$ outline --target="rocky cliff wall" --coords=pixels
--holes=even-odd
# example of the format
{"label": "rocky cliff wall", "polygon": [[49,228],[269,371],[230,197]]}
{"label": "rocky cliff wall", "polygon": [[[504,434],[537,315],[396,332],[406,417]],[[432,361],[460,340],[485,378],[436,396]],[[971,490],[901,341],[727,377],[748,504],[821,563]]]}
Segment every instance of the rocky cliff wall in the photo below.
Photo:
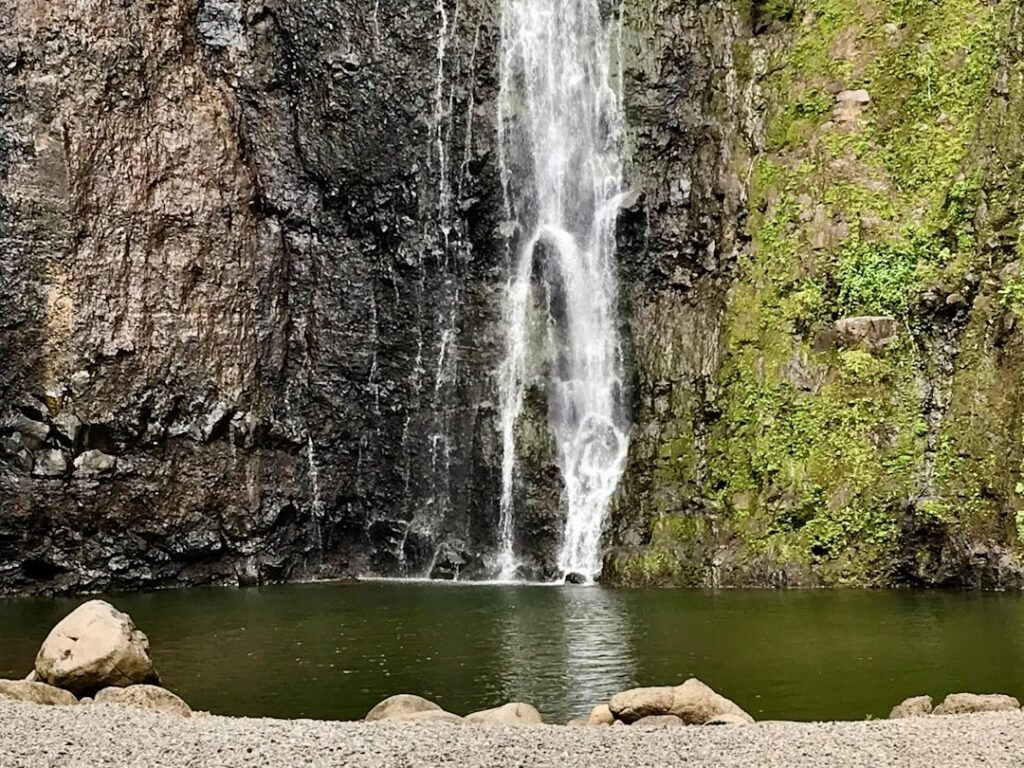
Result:
{"label": "rocky cliff wall", "polygon": [[[968,0],[833,0],[813,2],[757,3],[751,24],[758,34],[734,47],[735,70],[750,83],[748,202],[748,236],[719,312],[680,313],[652,324],[662,335],[639,380],[663,365],[662,382],[638,423],[645,451],[637,453],[619,513],[618,547],[609,553],[608,577],[624,582],[705,585],[932,585],[999,588],[1022,586],[1022,572],[1020,258],[1021,111],[1024,104],[1019,4]],[[710,277],[688,296],[713,295],[720,281]],[[698,360],[701,364],[681,389],[672,379]]]}
{"label": "rocky cliff wall", "polygon": [[490,4],[194,1],[47,3],[22,0],[0,4],[0,213],[0,433],[0,588],[89,588],[267,580],[372,570],[398,575],[473,566],[472,555],[486,549],[496,514],[493,408],[488,398],[500,340],[494,328],[503,255],[496,233],[500,201],[494,161],[495,14]]}
{"label": "rocky cliff wall", "polygon": [[[502,351],[500,300],[506,262],[495,130],[499,8],[494,2],[167,0],[144,3],[4,1],[0,12],[0,591],[101,589],[205,583],[248,583],[365,572],[446,577],[481,573],[494,544],[500,477],[495,378]],[[1021,582],[1020,286],[1021,20],[1014,3],[973,0],[771,0],[674,3],[628,0],[622,5],[629,205],[619,220],[623,331],[629,343],[635,430],[630,460],[609,528],[605,577],[616,583],[1018,586]],[[558,539],[560,488],[540,398],[532,394],[520,432],[519,539],[543,573]]]}

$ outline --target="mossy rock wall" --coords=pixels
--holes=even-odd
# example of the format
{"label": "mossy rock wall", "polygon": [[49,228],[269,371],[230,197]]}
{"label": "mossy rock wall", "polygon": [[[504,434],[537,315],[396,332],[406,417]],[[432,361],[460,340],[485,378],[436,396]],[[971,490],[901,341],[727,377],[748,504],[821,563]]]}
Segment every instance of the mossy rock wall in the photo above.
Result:
{"label": "mossy rock wall", "polygon": [[614,582],[701,585],[936,585],[998,587],[1022,585],[1022,399],[1024,283],[1020,275],[1024,144],[1024,22],[1017,3],[974,0],[799,0],[731,6],[734,24],[726,29],[730,53],[717,69],[736,97],[728,105],[706,104],[717,122],[733,126],[731,150],[720,162],[744,187],[734,259],[696,277],[691,286],[633,306],[639,403],[632,461],[617,508],[605,578]]}

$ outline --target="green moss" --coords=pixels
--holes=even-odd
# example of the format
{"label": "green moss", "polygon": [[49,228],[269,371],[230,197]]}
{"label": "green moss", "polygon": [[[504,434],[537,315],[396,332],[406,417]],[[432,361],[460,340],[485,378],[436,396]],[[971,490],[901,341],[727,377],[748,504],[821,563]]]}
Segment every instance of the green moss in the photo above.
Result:
{"label": "green moss", "polygon": [[[985,531],[997,539],[1021,535],[1021,516],[1001,513],[1022,494],[1004,479],[1020,477],[1020,417],[1011,405],[1022,376],[1020,366],[994,363],[998,311],[1024,312],[1024,281],[1014,279],[995,292],[989,310],[976,303],[945,420],[938,427],[921,380],[941,377],[923,339],[937,321],[924,308],[925,295],[973,294],[978,274],[998,268],[978,228],[980,209],[1020,253],[1024,230],[1018,222],[1022,162],[1012,172],[977,149],[1022,140],[1012,132],[1012,116],[1024,119],[1024,109],[1011,106],[999,132],[987,127],[986,116],[1010,6],[974,0],[802,0],[780,4],[779,17],[791,20],[792,45],[780,47],[763,88],[774,106],[767,125],[767,151],[755,159],[750,186],[750,247],[742,253],[725,320],[724,358],[718,375],[705,449],[694,438],[693,403],[667,413],[655,470],[657,488],[691,487],[701,456],[707,474],[700,492],[717,515],[714,530],[698,529],[693,516],[674,515],[672,492],[663,493],[649,547],[631,556],[628,566],[644,582],[699,582],[688,557],[711,538],[740,540],[747,561],[795,562],[825,584],[878,584],[890,580],[906,512],[941,529]],[[898,338],[885,352],[836,348],[826,331],[840,316],[892,315]],[[851,123],[833,123],[831,93],[840,88],[869,90],[872,104]]]}

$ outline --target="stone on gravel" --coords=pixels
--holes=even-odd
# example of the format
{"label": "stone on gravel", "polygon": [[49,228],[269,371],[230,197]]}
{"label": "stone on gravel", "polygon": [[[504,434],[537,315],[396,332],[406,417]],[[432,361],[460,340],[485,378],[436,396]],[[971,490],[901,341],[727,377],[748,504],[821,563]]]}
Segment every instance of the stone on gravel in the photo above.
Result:
{"label": "stone on gravel", "polygon": [[616,719],[609,708],[608,704],[601,704],[594,707],[589,716],[587,722],[592,725],[603,725],[610,726]]}
{"label": "stone on gravel", "polygon": [[914,717],[930,715],[933,710],[933,702],[930,696],[924,695],[906,699],[890,711],[889,719],[897,719],[909,717]]}
{"label": "stone on gravel", "polygon": [[443,711],[440,706],[422,697],[411,694],[397,694],[386,699],[374,706],[364,719],[369,722],[384,719],[389,719],[429,711]]}
{"label": "stone on gravel", "polygon": [[119,611],[105,601],[93,600],[81,605],[56,625],[44,641],[36,657],[35,669],[40,681],[68,690],[78,696],[89,695],[102,688],[113,686],[126,686],[139,683],[160,683],[149,654],[149,644],[146,635],[136,627],[128,615]]}
{"label": "stone on gravel", "polygon": [[682,719],[674,715],[648,715],[637,720],[632,723],[633,727],[639,726],[652,727],[681,727],[685,724]]}
{"label": "stone on gravel", "polygon": [[580,718],[571,720],[566,723],[566,727],[588,727],[592,724],[588,720]]}
{"label": "stone on gravel", "polygon": [[947,695],[943,702],[934,708],[933,715],[951,715],[1020,710],[1020,703],[1016,698],[1003,694],[986,694],[959,693]]}
{"label": "stone on gravel", "polygon": [[746,717],[734,714],[725,713],[717,716],[706,721],[703,725],[708,726],[748,725],[751,724],[751,720]]}
{"label": "stone on gravel", "polygon": [[691,678],[678,687],[637,688],[617,694],[609,701],[609,709],[616,719],[629,723],[651,715],[676,715],[687,725],[700,725],[720,715],[729,714],[742,718],[745,722],[752,723],[753,719],[732,701],[718,694],[696,678]]}
{"label": "stone on gravel", "polygon": [[464,719],[452,713],[440,709],[438,710],[430,710],[415,712],[392,716],[378,720],[377,722],[394,723],[413,723],[417,724],[422,723],[430,724],[435,723],[448,723],[461,724],[465,722]]}
{"label": "stone on gravel", "polygon": [[530,704],[514,702],[499,707],[472,713],[465,717],[465,721],[472,724],[485,725],[501,725],[514,726],[543,724],[543,719],[539,711]]}
{"label": "stone on gravel", "polygon": [[126,687],[110,687],[100,690],[95,697],[95,703],[112,704],[147,709],[155,712],[189,718],[192,714],[192,710],[181,698],[164,688],[152,685],[140,684]]}
{"label": "stone on gravel", "polygon": [[66,706],[78,704],[76,697],[69,692],[43,683],[24,680],[0,680],[0,700],[9,700],[27,702],[42,705],[57,705]]}
{"label": "stone on gravel", "polygon": [[669,686],[637,688],[615,694],[610,700],[608,706],[611,713],[616,719],[628,724],[647,716],[666,714],[671,712],[674,699],[674,689]]}

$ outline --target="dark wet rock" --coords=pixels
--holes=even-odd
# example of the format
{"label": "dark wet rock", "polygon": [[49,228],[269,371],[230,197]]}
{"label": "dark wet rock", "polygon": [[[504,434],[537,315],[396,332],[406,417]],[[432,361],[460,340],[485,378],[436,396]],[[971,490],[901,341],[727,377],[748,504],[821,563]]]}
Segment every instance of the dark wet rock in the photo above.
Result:
{"label": "dark wet rock", "polygon": [[56,448],[38,451],[33,454],[34,461],[32,471],[33,477],[46,478],[56,478],[64,476],[68,471],[69,467],[67,459],[61,450]]}
{"label": "dark wet rock", "polygon": [[588,578],[583,574],[572,572],[574,573],[569,573],[565,576],[564,581],[566,584],[575,585],[583,585],[588,583]]}
{"label": "dark wet rock", "polygon": [[106,454],[98,450],[89,450],[76,457],[74,463],[76,474],[93,475],[102,474],[111,472],[115,469],[117,461],[115,457]]}

